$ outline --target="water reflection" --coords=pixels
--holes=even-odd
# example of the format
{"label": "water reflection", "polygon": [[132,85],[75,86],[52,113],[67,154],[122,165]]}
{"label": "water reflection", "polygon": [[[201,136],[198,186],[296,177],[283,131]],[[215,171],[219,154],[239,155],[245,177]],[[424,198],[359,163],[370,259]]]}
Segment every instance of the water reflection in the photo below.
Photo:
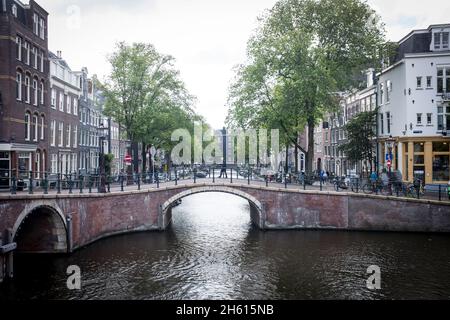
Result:
{"label": "water reflection", "polygon": [[[251,226],[248,203],[244,200],[228,194],[205,193],[192,196],[183,200],[183,204],[174,210],[174,223],[168,231],[163,233],[141,233],[110,238],[96,243],[68,257],[17,257],[17,280],[0,288],[0,299],[277,299],[417,299],[450,298],[450,237],[445,235],[304,231],[262,232]],[[82,291],[69,291],[66,287],[66,267],[73,264],[80,265],[82,272]],[[380,265],[382,272],[382,290],[373,292],[366,288],[367,266]]]}

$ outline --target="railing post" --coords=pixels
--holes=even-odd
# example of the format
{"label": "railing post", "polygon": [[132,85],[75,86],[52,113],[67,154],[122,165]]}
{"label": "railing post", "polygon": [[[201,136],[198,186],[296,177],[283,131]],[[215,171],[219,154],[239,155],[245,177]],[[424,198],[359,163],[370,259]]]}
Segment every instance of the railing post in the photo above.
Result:
{"label": "railing post", "polygon": [[29,188],[29,194],[33,194],[33,173],[31,170],[29,173],[29,185],[28,190]]}
{"label": "railing post", "polygon": [[15,173],[14,173],[12,177],[12,181],[11,194],[15,195],[17,192],[17,179]]}
{"label": "railing post", "polygon": [[159,176],[159,172],[156,177],[157,185],[158,190],[160,186]]}
{"label": "railing post", "polygon": [[234,169],[230,168],[231,176],[231,181],[230,179],[232,185],[233,183],[233,170]]}
{"label": "railing post", "polygon": [[44,175],[44,194],[48,194],[48,174],[47,171]]}
{"label": "railing post", "polygon": [[93,181],[92,180],[92,176],[93,175],[89,174],[89,194],[93,193],[92,192]]}
{"label": "railing post", "polygon": [[107,180],[107,190],[109,194],[111,191],[111,176],[108,175]]}
{"label": "railing post", "polygon": [[213,170],[213,183],[215,183],[215,168],[214,166],[212,172]]}
{"label": "railing post", "polygon": [[441,192],[441,187],[442,187],[440,183],[439,186],[439,196],[438,194],[439,201],[442,201]]}
{"label": "railing post", "polygon": [[59,172],[57,175],[57,194],[61,194],[61,175]]}
{"label": "railing post", "polygon": [[141,189],[141,180],[140,182],[141,178],[141,176],[138,172],[137,177],[138,181],[137,179],[138,185],[138,191],[142,190]]}
{"label": "railing post", "polygon": [[194,176],[194,184],[196,184],[196,175],[197,171],[195,167],[193,170]]}
{"label": "railing post", "polygon": [[250,178],[251,170],[249,167],[248,172],[248,185],[250,185],[250,181],[251,177]]}
{"label": "railing post", "polygon": [[287,179],[288,175],[286,172],[284,179],[285,190],[286,188],[287,190]]}
{"label": "railing post", "polygon": [[175,179],[175,186],[179,185],[178,184],[178,178],[177,171],[176,167],[174,167]]}
{"label": "railing post", "polygon": [[320,190],[322,193],[323,189],[323,182],[321,177],[320,179]]}
{"label": "railing post", "polygon": [[121,191],[122,193],[124,190],[124,176],[121,172],[120,177]]}
{"label": "railing post", "polygon": [[83,194],[83,189],[84,179],[83,175],[79,174],[79,188],[80,194]]}
{"label": "railing post", "polygon": [[267,188],[268,186],[268,177],[266,174],[265,178],[265,182]]}
{"label": "railing post", "polygon": [[303,189],[306,190],[306,176],[304,176],[303,179]]}
{"label": "railing post", "polygon": [[72,194],[73,193],[72,186],[72,174],[69,174],[69,194]]}

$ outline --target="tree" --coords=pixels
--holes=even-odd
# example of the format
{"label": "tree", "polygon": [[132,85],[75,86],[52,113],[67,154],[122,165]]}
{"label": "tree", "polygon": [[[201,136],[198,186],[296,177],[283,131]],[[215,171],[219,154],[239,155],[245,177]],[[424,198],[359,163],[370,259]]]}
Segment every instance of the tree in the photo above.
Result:
{"label": "tree", "polygon": [[173,66],[174,58],[168,55],[160,54],[151,44],[135,43],[131,45],[122,42],[117,44],[116,50],[109,58],[112,70],[104,87],[106,99],[105,114],[111,117],[125,129],[128,140],[131,141],[135,172],[138,172],[138,142],[143,144],[143,172],[145,169],[146,145],[154,145],[161,148],[169,148],[171,131],[182,126],[192,126],[191,121],[197,117],[191,106],[196,98],[188,94],[183,82],[179,78],[179,73]]}
{"label": "tree", "polygon": [[[252,126],[274,126],[282,131],[286,145],[294,145],[306,154],[307,171],[311,173],[314,154],[314,128],[326,111],[333,111],[338,105],[338,91],[348,89],[358,83],[361,70],[370,66],[377,68],[384,42],[384,27],[375,13],[366,3],[359,0],[281,0],[260,19],[260,25],[255,34],[248,43],[248,62],[238,68],[236,79],[231,87],[229,103],[230,107],[228,120],[230,125],[245,127]],[[297,141],[299,134],[308,127],[308,149],[303,151]]]}
{"label": "tree", "polygon": [[338,150],[343,151],[346,155],[348,160],[352,162],[357,162],[367,160],[369,163],[371,172],[373,171],[374,149],[374,144],[376,136],[377,115],[377,111],[361,112],[349,121],[344,128],[347,133],[347,142],[339,147]]}

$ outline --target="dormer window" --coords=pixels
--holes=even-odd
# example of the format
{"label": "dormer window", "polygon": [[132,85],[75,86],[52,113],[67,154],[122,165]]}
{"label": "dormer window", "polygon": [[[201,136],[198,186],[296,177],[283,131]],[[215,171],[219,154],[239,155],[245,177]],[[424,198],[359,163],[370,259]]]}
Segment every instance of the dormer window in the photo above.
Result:
{"label": "dormer window", "polygon": [[435,33],[434,34],[434,49],[437,50],[448,50],[449,48],[449,37],[450,33],[448,32],[437,32]]}
{"label": "dormer window", "polygon": [[12,7],[12,12],[13,16],[17,18],[17,6],[14,4]]}

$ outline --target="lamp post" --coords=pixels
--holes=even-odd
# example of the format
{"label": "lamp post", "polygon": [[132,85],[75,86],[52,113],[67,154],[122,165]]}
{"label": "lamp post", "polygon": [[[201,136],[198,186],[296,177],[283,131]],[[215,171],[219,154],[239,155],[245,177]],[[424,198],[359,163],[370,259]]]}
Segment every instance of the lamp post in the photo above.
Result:
{"label": "lamp post", "polygon": [[100,134],[99,139],[100,144],[99,165],[99,178],[98,193],[106,193],[106,179],[105,164],[104,143],[106,139],[105,130],[109,129],[104,127],[103,123],[100,123],[98,130]]}
{"label": "lamp post", "polygon": [[386,159],[387,161],[389,172],[390,175],[392,173],[393,157],[393,150],[396,144],[396,139],[394,139],[391,135],[386,141],[386,148],[388,151]]}

